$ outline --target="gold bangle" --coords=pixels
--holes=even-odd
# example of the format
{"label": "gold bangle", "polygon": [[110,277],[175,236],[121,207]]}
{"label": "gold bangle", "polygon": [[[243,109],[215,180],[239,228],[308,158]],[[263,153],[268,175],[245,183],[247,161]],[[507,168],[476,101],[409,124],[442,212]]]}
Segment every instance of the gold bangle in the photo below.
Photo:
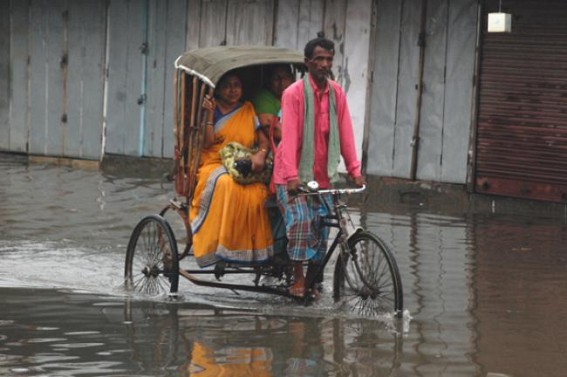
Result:
{"label": "gold bangle", "polygon": [[205,121],[205,125],[209,125],[212,126],[215,124],[211,121],[207,121],[206,123]]}
{"label": "gold bangle", "polygon": [[264,148],[259,149],[260,152],[268,152],[268,150]]}

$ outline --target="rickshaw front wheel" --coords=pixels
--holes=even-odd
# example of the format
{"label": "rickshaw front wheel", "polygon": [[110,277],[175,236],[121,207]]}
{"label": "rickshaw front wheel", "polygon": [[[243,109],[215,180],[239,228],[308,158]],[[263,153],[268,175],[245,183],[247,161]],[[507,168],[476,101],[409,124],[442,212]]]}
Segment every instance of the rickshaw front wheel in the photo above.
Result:
{"label": "rickshaw front wheel", "polygon": [[169,224],[161,215],[151,215],[143,218],[136,226],[133,231],[128,244],[124,271],[125,283],[125,288],[129,291],[146,296],[176,295],[178,290],[179,276],[179,266],[177,244],[172,230]]}
{"label": "rickshaw front wheel", "polygon": [[403,294],[401,278],[398,267],[393,254],[386,245],[379,237],[368,231],[358,231],[347,240],[348,250],[342,250],[336,262],[333,283],[335,301],[339,302],[362,316],[374,316],[380,314],[393,313],[399,318],[403,313]]}

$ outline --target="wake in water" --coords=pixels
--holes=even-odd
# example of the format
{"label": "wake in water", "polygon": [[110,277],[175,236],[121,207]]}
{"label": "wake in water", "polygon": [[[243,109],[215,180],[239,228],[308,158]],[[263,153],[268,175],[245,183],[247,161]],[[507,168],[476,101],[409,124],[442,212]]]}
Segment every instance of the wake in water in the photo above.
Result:
{"label": "wake in water", "polygon": [[[175,299],[167,296],[135,295],[126,291],[123,276],[124,256],[114,251],[101,251],[78,246],[68,239],[56,242],[12,241],[0,241],[0,253],[2,260],[0,267],[0,287],[15,288],[47,288],[118,297],[125,297],[137,301],[151,301],[166,302],[180,305],[193,304],[210,307],[219,310],[234,310],[248,313],[294,317],[359,318],[369,318],[363,315],[358,315],[348,308],[334,302],[330,283],[324,285],[323,292],[317,301],[306,305],[289,298],[267,294],[248,292],[237,292],[230,290],[197,286],[180,277],[179,294]],[[400,328],[393,325],[397,320],[392,312],[369,317],[376,320],[392,324],[392,328]],[[406,310],[403,317],[404,328],[408,329],[411,317]],[[247,276],[228,277],[246,282]],[[329,283],[333,277],[325,276]]]}

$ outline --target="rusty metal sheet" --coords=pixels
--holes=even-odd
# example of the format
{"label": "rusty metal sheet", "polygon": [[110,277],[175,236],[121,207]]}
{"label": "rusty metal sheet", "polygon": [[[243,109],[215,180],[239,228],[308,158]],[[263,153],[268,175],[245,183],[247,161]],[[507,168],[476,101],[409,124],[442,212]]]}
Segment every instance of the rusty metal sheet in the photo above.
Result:
{"label": "rusty metal sheet", "polygon": [[[477,192],[541,200],[567,202],[567,109],[567,3],[559,0],[547,0],[544,7],[536,0],[520,0],[508,3],[508,8],[501,11],[513,14],[512,33],[483,33],[481,57],[476,155],[475,167]],[[498,1],[488,1],[483,19],[488,18],[486,13],[498,10]]]}

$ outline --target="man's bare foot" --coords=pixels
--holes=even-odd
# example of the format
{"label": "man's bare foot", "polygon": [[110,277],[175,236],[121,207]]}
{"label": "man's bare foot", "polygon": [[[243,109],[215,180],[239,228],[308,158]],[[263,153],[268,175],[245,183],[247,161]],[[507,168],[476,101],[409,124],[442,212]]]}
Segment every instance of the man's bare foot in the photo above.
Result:
{"label": "man's bare foot", "polygon": [[305,294],[305,292],[304,281],[302,281],[294,283],[291,287],[290,285],[288,292],[293,296],[299,298],[303,298]]}
{"label": "man's bare foot", "polygon": [[297,261],[293,263],[294,280],[294,284],[289,288],[289,292],[293,297],[303,298],[305,294],[305,278],[303,274],[303,266],[302,262],[297,262]]}

